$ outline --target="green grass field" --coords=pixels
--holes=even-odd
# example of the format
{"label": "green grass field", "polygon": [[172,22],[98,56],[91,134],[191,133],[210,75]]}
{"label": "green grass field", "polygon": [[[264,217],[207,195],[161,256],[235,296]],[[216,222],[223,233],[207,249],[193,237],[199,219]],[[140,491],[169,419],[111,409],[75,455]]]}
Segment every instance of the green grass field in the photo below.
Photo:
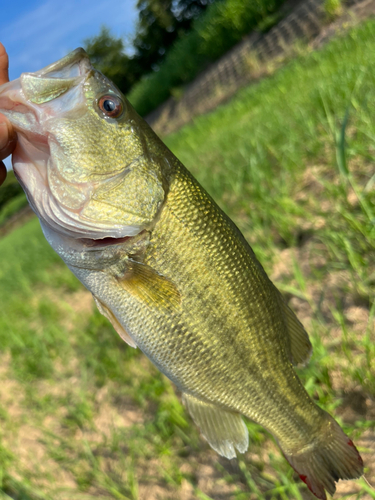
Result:
{"label": "green grass field", "polygon": [[[241,91],[233,100],[210,115],[203,116],[165,141],[242,230],[265,268],[309,331],[315,349],[308,367],[298,371],[308,391],[319,404],[333,414],[356,443],[365,461],[367,481],[375,485],[375,141],[375,20],[370,20],[316,52],[302,55],[262,81]],[[232,463],[218,456],[200,437],[169,381],[138,351],[123,343],[106,320],[95,309],[91,297],[47,245],[35,218],[0,239],[1,268],[0,273],[0,498],[24,500],[90,500],[94,499],[151,500],[256,500],[296,500],[313,498],[287,464],[270,436],[259,426],[248,421],[251,449]],[[375,498],[375,491],[364,479],[339,483],[335,498],[366,500]]]}

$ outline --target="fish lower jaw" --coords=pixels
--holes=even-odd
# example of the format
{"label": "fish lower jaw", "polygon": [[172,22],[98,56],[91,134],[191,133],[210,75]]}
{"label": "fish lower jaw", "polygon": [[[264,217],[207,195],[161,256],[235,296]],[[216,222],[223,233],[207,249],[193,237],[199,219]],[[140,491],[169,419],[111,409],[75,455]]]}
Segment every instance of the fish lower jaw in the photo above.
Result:
{"label": "fish lower jaw", "polygon": [[126,226],[115,228],[95,226],[94,222],[90,224],[81,224],[77,221],[72,220],[68,221],[66,216],[63,222],[56,213],[51,213],[51,207],[49,206],[37,211],[38,218],[52,230],[64,236],[77,241],[88,247],[108,246],[108,245],[121,243],[139,234],[143,229],[142,227]]}
{"label": "fish lower jaw", "polygon": [[59,238],[63,238],[72,245],[82,248],[91,249],[96,249],[125,243],[141,233],[144,228],[136,226],[123,226],[118,228],[102,227],[95,226],[94,221],[92,224],[83,226],[73,220],[68,221],[66,216],[63,222],[54,212],[54,207],[46,205],[40,210],[35,210],[40,221],[43,227],[48,228],[48,232],[55,235]]}

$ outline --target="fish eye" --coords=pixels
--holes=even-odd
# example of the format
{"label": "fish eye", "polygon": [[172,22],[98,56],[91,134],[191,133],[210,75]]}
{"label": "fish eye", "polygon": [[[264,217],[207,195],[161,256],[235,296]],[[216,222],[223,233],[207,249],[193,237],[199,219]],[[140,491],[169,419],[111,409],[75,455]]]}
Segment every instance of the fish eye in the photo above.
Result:
{"label": "fish eye", "polygon": [[98,106],[101,111],[107,116],[113,118],[118,118],[122,114],[123,110],[123,104],[121,100],[117,96],[113,95],[103,95],[98,101]]}

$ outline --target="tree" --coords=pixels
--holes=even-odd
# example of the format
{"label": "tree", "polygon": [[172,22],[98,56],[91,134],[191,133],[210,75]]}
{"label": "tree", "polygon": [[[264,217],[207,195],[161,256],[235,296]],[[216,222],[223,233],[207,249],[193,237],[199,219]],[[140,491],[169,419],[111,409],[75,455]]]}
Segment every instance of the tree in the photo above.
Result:
{"label": "tree", "polygon": [[138,0],[137,5],[139,16],[136,33],[132,43],[134,55],[130,56],[126,54],[123,40],[112,35],[108,27],[102,26],[100,33],[96,36],[84,40],[84,46],[94,66],[114,82],[124,94],[128,93],[133,85],[140,80],[142,76],[155,70],[164,58],[167,51],[177,38],[189,30],[194,19],[198,17],[214,0]]}
{"label": "tree", "polygon": [[163,60],[165,55],[169,48],[179,36],[190,29],[192,21],[202,13],[213,0],[138,0],[137,5],[139,12],[139,17],[136,34],[133,43],[135,50],[134,60],[138,62],[139,67],[143,73],[151,72]]}
{"label": "tree", "polygon": [[99,35],[89,38],[84,41],[84,46],[94,66],[116,84],[123,93],[128,93],[133,84],[138,81],[141,76],[137,62],[132,60],[125,52],[125,47],[122,39],[114,37],[110,32],[109,28],[102,26]]}

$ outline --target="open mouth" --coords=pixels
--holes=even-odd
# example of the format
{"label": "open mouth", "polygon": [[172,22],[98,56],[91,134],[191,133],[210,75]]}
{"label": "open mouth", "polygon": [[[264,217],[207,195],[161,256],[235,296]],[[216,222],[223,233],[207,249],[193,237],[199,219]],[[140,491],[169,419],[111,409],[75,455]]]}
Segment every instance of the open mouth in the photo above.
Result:
{"label": "open mouth", "polygon": [[124,243],[124,242],[128,241],[133,237],[129,236],[126,236],[121,238],[107,237],[101,239],[97,239],[81,238],[78,240],[86,247],[102,247],[111,246]]}
{"label": "open mouth", "polygon": [[29,120],[22,120],[18,123],[14,123],[14,114],[21,115],[28,115],[32,110],[36,119],[38,108],[30,103],[41,104],[50,102],[66,92],[93,69],[86,53],[82,48],[78,48],[63,58],[34,73],[23,73],[20,78],[5,84],[0,87],[0,110],[3,114],[8,115],[10,120],[16,127],[22,129],[22,124],[26,125]]}
{"label": "open mouth", "polygon": [[[45,130],[43,123],[56,114],[56,107],[61,107],[61,103],[56,98],[77,86],[93,68],[85,51],[79,48],[57,61],[34,73],[24,73],[17,79],[0,86],[0,112],[8,118],[17,132],[23,136],[35,148],[49,154],[48,143],[48,134]],[[64,101],[64,109],[67,110],[67,105],[72,107],[76,105],[77,97],[76,95]]]}

